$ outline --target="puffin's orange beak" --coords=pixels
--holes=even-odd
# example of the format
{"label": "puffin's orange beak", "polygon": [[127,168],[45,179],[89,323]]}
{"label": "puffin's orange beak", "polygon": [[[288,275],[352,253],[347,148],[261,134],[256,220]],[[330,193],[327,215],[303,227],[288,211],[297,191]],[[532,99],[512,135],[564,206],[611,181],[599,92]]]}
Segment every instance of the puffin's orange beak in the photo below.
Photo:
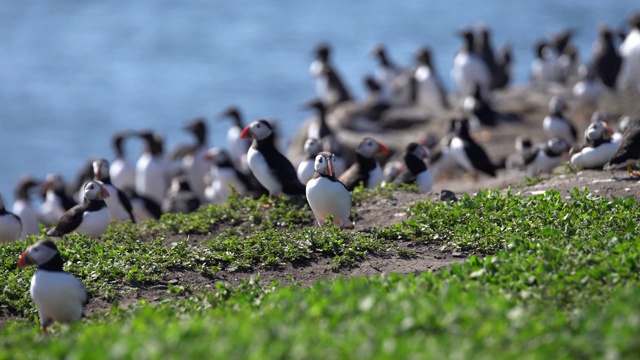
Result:
{"label": "puffin's orange beak", "polygon": [[383,156],[387,156],[389,153],[389,151],[387,147],[382,142],[378,142],[379,147],[378,154],[379,154]]}
{"label": "puffin's orange beak", "polygon": [[24,268],[34,264],[34,263],[30,257],[28,256],[26,251],[23,253],[22,253],[17,264],[19,268]]}
{"label": "puffin's orange beak", "polygon": [[110,195],[106,187],[104,186],[102,186],[103,198],[104,199],[109,197]]}
{"label": "puffin's orange beak", "polygon": [[240,137],[242,139],[249,140],[253,139],[252,138],[250,130],[250,126],[246,126],[242,131]]}
{"label": "puffin's orange beak", "polygon": [[329,175],[331,176],[335,176],[333,166],[331,161],[328,161],[328,167]]}

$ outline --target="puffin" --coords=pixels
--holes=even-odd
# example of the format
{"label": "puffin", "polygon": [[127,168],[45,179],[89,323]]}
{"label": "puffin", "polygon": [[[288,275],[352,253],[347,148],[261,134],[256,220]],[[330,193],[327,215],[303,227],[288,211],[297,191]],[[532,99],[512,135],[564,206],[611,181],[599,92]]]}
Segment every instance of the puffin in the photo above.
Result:
{"label": "puffin", "polygon": [[356,162],[349,167],[338,179],[351,191],[361,183],[368,189],[375,188],[383,179],[382,170],[380,164],[375,157],[376,155],[385,156],[389,154],[388,148],[382,143],[370,137],[365,137],[359,144],[356,149]]}
{"label": "puffin", "polygon": [[458,163],[452,155],[450,149],[451,140],[454,138],[456,130],[458,119],[453,118],[448,121],[445,135],[431,148],[429,162],[430,171],[435,178],[439,178],[443,177],[459,167]]}
{"label": "puffin", "polygon": [[431,50],[427,47],[421,47],[416,54],[416,62],[417,66],[413,74],[411,85],[411,97],[416,105],[432,107],[438,109],[450,109],[450,105],[447,99],[446,91],[437,73],[432,61]]}
{"label": "puffin", "polygon": [[578,72],[578,80],[572,88],[572,95],[577,100],[580,105],[593,106],[597,106],[598,103],[603,91],[602,83],[598,80],[592,66],[586,65],[580,65]]}
{"label": "puffin", "polygon": [[75,206],[76,204],[75,200],[66,193],[64,180],[58,173],[51,173],[46,176],[42,189],[44,192],[44,200],[40,206],[39,213],[39,220],[46,226],[50,226],[58,221],[65,212]]}
{"label": "puffin", "polygon": [[197,193],[191,188],[189,178],[183,174],[178,174],[172,178],[170,187],[161,205],[163,213],[182,213],[184,214],[196,211],[201,206],[201,201],[198,193]]}
{"label": "puffin", "polygon": [[617,151],[613,154],[609,161],[604,165],[604,170],[614,170],[619,167],[626,165],[628,171],[631,176],[636,177],[640,177],[640,172],[636,171],[633,171],[632,164],[638,163],[640,160],[640,116],[637,116],[630,120],[630,123],[624,132]]}
{"label": "puffin", "polygon": [[144,140],[146,144],[143,152],[136,163],[135,192],[140,195],[148,197],[160,205],[169,186],[169,179],[170,169],[168,164],[164,158],[163,143],[160,135],[146,130],[137,133],[136,135]]}
{"label": "puffin", "polygon": [[383,119],[385,112],[391,108],[391,104],[382,93],[382,87],[374,77],[370,75],[365,75],[363,78],[364,85],[367,90],[365,97],[359,107],[359,113],[364,119],[362,120],[377,122]]}
{"label": "puffin", "polygon": [[324,103],[319,99],[313,99],[299,106],[301,109],[305,109],[314,110],[316,114],[308,128],[308,132],[307,137],[309,138],[322,139],[328,136],[334,136],[332,131],[327,124],[326,118],[327,114],[327,109]]}
{"label": "puffin", "polygon": [[118,222],[131,221],[135,223],[135,218],[132,212],[132,206],[130,201],[125,192],[113,185],[110,178],[110,169],[109,162],[104,159],[100,159],[93,162],[94,180],[100,181],[103,184],[110,196],[104,199],[111,215],[111,219]]}
{"label": "puffin", "polygon": [[210,172],[210,162],[206,161],[203,155],[209,149],[207,145],[207,127],[204,118],[195,118],[188,123],[183,129],[193,135],[195,139],[195,143],[190,146],[182,158],[181,164],[181,168],[191,189],[203,200],[206,186],[205,178]]}
{"label": "puffin", "polygon": [[546,41],[540,40],[534,44],[535,57],[530,66],[530,77],[531,83],[538,85],[548,84],[553,82],[560,83],[562,79],[561,71],[557,53],[555,51]]}
{"label": "puffin", "polygon": [[371,51],[371,54],[377,62],[378,67],[375,72],[375,81],[381,85],[381,94],[384,100],[391,102],[395,102],[400,89],[406,80],[406,70],[397,65],[391,60],[385,47],[381,44],[375,44]]}
{"label": "puffin", "polygon": [[74,232],[88,236],[92,238],[97,238],[106,232],[111,220],[111,216],[104,199],[109,197],[109,192],[99,181],[89,181],[84,188],[84,202],[75,206],[63,214],[58,223],[46,232],[47,235],[57,237]]}
{"label": "puffin", "polygon": [[220,120],[229,119],[233,122],[227,131],[226,142],[229,155],[236,168],[246,174],[250,172],[250,171],[246,162],[246,158],[247,152],[252,142],[241,138],[240,135],[245,126],[244,124],[242,115],[240,109],[236,106],[230,106],[219,115]]}
{"label": "puffin", "polygon": [[474,83],[479,85],[483,96],[488,96],[491,82],[491,74],[490,70],[484,61],[474,53],[474,35],[472,31],[468,29],[464,29],[458,33],[464,39],[464,45],[457,53],[454,58],[453,68],[451,74],[458,93],[459,95],[464,96],[470,94],[473,90]]}
{"label": "puffin", "polygon": [[544,144],[536,146],[523,152],[524,163],[527,174],[529,177],[533,178],[543,173],[549,173],[562,162],[563,154],[570,149],[570,145],[563,137],[553,137]]}
{"label": "puffin", "polygon": [[463,109],[474,123],[492,127],[497,125],[499,117],[499,115],[487,100],[482,94],[479,84],[475,84],[472,94],[466,96],[463,100]]}
{"label": "puffin", "polygon": [[38,209],[31,202],[30,195],[30,191],[40,185],[40,182],[31,176],[23,176],[18,182],[14,191],[15,199],[12,208],[12,212],[18,216],[22,223],[22,231],[21,238],[24,238],[28,235],[36,235],[40,233],[38,217]]}
{"label": "puffin", "polygon": [[304,148],[304,152],[306,157],[303,161],[298,164],[297,171],[297,176],[301,183],[305,184],[314,176],[315,168],[315,159],[318,154],[323,150],[323,144],[319,139],[315,138],[310,138],[305,141]]}
{"label": "puffin", "polygon": [[69,323],[80,320],[84,315],[84,307],[88,304],[89,295],[83,283],[73,275],[63,270],[64,262],[55,243],[49,240],[41,240],[27,248],[21,255],[17,264],[20,269],[33,265],[37,265],[37,270],[31,279],[30,294],[37,308],[40,320],[41,332],[47,334],[47,328],[55,322],[64,323]]}
{"label": "puffin", "polygon": [[117,132],[113,134],[111,141],[115,153],[115,157],[109,168],[109,174],[112,184],[119,189],[135,188],[135,167],[127,160],[123,144],[125,139],[132,135],[128,132]]}
{"label": "puffin", "polygon": [[496,73],[497,65],[496,57],[491,42],[491,33],[488,27],[484,25],[478,26],[475,42],[474,40],[475,45],[474,52],[477,56],[481,58],[487,66],[490,72],[491,76],[491,88],[493,89],[494,78]]}
{"label": "puffin", "polygon": [[511,78],[513,58],[511,46],[505,43],[498,53],[496,57],[496,70],[493,76],[492,85],[492,89],[501,89],[506,87],[509,85]]}
{"label": "puffin", "polygon": [[6,210],[3,199],[0,193],[0,243],[2,243],[14,241],[21,237],[22,231],[22,223],[20,218],[15,214]]}
{"label": "puffin", "polygon": [[331,49],[328,43],[323,42],[318,44],[314,50],[314,59],[310,66],[310,74],[315,79],[317,96],[323,101],[329,109],[338,104],[353,99],[340,76],[334,68],[330,61]]}
{"label": "puffin", "polygon": [[592,62],[595,74],[608,89],[615,89],[616,80],[622,64],[622,60],[614,43],[614,39],[612,31],[606,26],[603,25],[599,27],[599,36],[593,46],[592,57]]}
{"label": "puffin", "polygon": [[557,136],[562,137],[572,145],[577,140],[577,131],[573,123],[564,116],[563,112],[568,109],[566,102],[563,98],[554,95],[549,102],[549,114],[544,118],[542,126],[544,131],[548,138],[552,138]]}
{"label": "puffin", "polygon": [[603,121],[598,120],[595,122],[591,123],[585,131],[585,137],[587,141],[586,146],[581,149],[577,150],[572,149],[570,163],[580,169],[601,169],[606,164],[616,151],[620,144],[612,139],[613,131],[609,125]]}
{"label": "puffin", "polygon": [[259,183],[268,190],[270,196],[283,195],[304,195],[306,190],[305,185],[298,180],[296,170],[289,160],[276,148],[274,130],[271,124],[267,121],[263,119],[254,121],[244,128],[241,134],[241,138],[249,140],[253,139],[252,144],[247,153],[247,159],[249,167]]}
{"label": "puffin", "polygon": [[471,137],[470,130],[470,122],[466,117],[455,122],[455,134],[451,140],[449,150],[456,162],[469,173],[473,174],[476,177],[481,172],[492,177],[496,177],[496,166],[492,163],[483,147],[482,147]]}
{"label": "puffin", "polygon": [[316,156],[314,162],[314,167],[315,173],[313,177],[306,185],[306,196],[309,204],[319,226],[328,221],[326,216],[331,215],[333,225],[342,229],[347,228],[351,229],[355,227],[349,218],[352,204],[351,196],[349,191],[342,182],[335,178],[332,164],[333,154],[323,151]]}
{"label": "puffin", "polygon": [[218,204],[224,203],[231,192],[231,186],[242,196],[247,195],[250,191],[254,191],[254,187],[252,181],[248,175],[238,170],[232,161],[231,156],[227,150],[221,147],[213,147],[206,152],[204,158],[212,164],[211,169],[211,183],[205,190],[205,200],[211,203]]}
{"label": "puffin", "polygon": [[617,82],[618,88],[625,89],[640,90],[640,13],[634,12],[629,15],[628,22],[631,28],[630,32],[628,33],[618,49],[620,55],[622,59],[622,65]]}
{"label": "puffin", "polygon": [[132,209],[133,218],[138,222],[150,220],[159,220],[162,214],[162,210],[161,205],[152,199],[147,196],[141,195],[136,193],[134,189],[131,188],[123,189],[125,194],[130,201]]}
{"label": "puffin", "polygon": [[419,192],[423,194],[431,191],[433,184],[433,177],[429,170],[425,161],[429,159],[429,152],[427,148],[417,143],[413,142],[408,144],[403,155],[403,159],[405,170],[398,175],[392,182],[397,185],[417,183]]}

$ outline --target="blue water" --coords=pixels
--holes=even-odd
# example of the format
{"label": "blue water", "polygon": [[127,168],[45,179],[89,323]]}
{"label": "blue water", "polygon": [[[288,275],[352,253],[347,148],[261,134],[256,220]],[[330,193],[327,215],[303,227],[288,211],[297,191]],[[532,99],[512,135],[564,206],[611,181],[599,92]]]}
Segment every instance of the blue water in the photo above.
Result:
{"label": "blue water", "polygon": [[[328,40],[335,50],[334,62],[355,94],[362,95],[361,77],[376,68],[368,52],[375,42],[385,43],[396,62],[408,64],[419,45],[429,45],[435,53],[435,64],[449,88],[453,55],[461,43],[454,32],[462,27],[484,23],[492,28],[496,48],[509,41],[515,52],[515,83],[527,82],[529,64],[533,57],[532,45],[535,40],[568,27],[578,30],[575,39],[582,61],[587,59],[599,23],[622,27],[629,11],[640,8],[636,0],[602,0],[472,1],[450,0],[426,1],[302,1],[298,0],[244,1],[105,1],[45,0],[40,1],[5,1],[0,8],[0,191],[9,205],[13,199],[13,188],[20,175],[29,174],[42,178],[49,172],[59,172],[70,181],[84,161],[93,157],[114,157],[108,141],[113,132],[124,129],[154,128],[164,133],[169,148],[191,140],[180,128],[193,116],[206,116],[210,121],[210,145],[223,145],[227,123],[214,122],[212,116],[231,104],[239,104],[249,121],[256,118],[279,119],[285,135],[290,136],[296,127],[308,114],[297,109],[298,104],[314,96],[314,87],[308,73],[311,49],[321,40]],[[133,160],[137,157],[140,145],[135,142],[128,145]]]}

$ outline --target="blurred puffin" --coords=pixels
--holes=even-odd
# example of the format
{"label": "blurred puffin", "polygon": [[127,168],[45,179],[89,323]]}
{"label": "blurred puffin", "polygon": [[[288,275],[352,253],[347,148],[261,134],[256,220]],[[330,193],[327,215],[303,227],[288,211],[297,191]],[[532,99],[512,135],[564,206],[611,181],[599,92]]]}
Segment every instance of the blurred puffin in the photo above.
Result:
{"label": "blurred puffin", "polygon": [[486,98],[482,96],[479,84],[475,84],[473,88],[473,93],[464,97],[463,104],[463,109],[470,118],[470,120],[477,124],[488,126],[497,126],[499,115],[493,108]]}
{"label": "blurred puffin", "polygon": [[626,165],[630,175],[636,177],[640,176],[640,172],[636,171],[633,171],[632,165],[638,163],[640,160],[640,117],[637,116],[631,120],[623,135],[618,148],[611,158],[604,167],[604,170],[614,170],[618,167]]}
{"label": "blurred puffin", "polygon": [[579,104],[585,106],[597,106],[603,90],[602,83],[597,78],[592,66],[583,65],[579,67],[578,74],[578,80],[574,85],[572,89],[572,94]]}
{"label": "blurred puffin", "polygon": [[433,178],[425,162],[429,157],[429,151],[423,146],[417,143],[413,142],[408,144],[404,153],[403,159],[405,170],[398,175],[393,181],[394,184],[408,184],[417,183],[419,192],[424,194],[432,190],[433,182]]}
{"label": "blurred puffin", "polygon": [[171,184],[161,205],[163,213],[181,213],[185,214],[193,212],[199,208],[201,204],[200,196],[191,188],[189,179],[184,174],[176,174],[171,180]]}
{"label": "blurred puffin", "polygon": [[89,181],[84,188],[84,202],[75,206],[63,214],[59,221],[54,228],[47,231],[46,235],[59,237],[72,232],[86,235],[92,238],[98,237],[105,233],[111,221],[111,216],[104,199],[110,196],[107,189],[100,182],[94,181]]}
{"label": "blurred puffin", "polygon": [[439,109],[450,109],[447,97],[446,91],[440,79],[432,62],[431,51],[428,47],[421,47],[416,54],[416,60],[417,66],[414,72],[411,84],[411,97],[415,103],[421,106],[427,106]]}
{"label": "blurred puffin", "polygon": [[131,135],[130,133],[118,132],[112,136],[112,145],[116,155],[109,168],[109,174],[112,184],[119,189],[135,188],[135,167],[127,160],[123,144],[124,140]]}
{"label": "blurred puffin", "polygon": [[58,221],[65,212],[75,206],[76,202],[66,193],[64,181],[60,175],[56,173],[52,173],[47,175],[43,184],[43,190],[45,194],[45,198],[42,204],[40,205],[39,216],[40,221],[46,226],[50,226]]}
{"label": "blurred puffin", "polygon": [[247,159],[249,167],[256,178],[269,192],[270,197],[281,194],[288,195],[304,195],[306,190],[304,185],[298,180],[296,170],[288,159],[276,148],[274,132],[272,125],[268,121],[260,119],[253,122],[244,128],[241,134],[241,138],[246,139],[253,139],[253,142],[247,153]]}
{"label": "blurred puffin", "polygon": [[542,126],[544,131],[548,138],[552,138],[558,136],[563,138],[572,145],[577,140],[577,131],[573,123],[564,116],[563,112],[568,109],[566,101],[563,98],[555,96],[550,99],[549,106],[549,114],[544,118]]}
{"label": "blurred puffin", "polygon": [[210,163],[204,159],[204,155],[208,149],[207,142],[207,127],[204,118],[195,118],[188,123],[183,129],[192,134],[195,138],[195,143],[190,146],[187,152],[182,158],[181,167],[185,177],[188,182],[191,189],[202,199],[204,199],[204,193],[206,185],[205,178],[210,172]]}
{"label": "blurred puffin", "polygon": [[309,138],[322,139],[327,136],[333,136],[332,131],[327,124],[326,120],[327,112],[327,108],[321,100],[317,99],[313,99],[305,103],[300,106],[301,109],[306,109],[315,110],[316,115],[311,123],[308,128],[308,132],[307,137]]}
{"label": "blurred puffin", "polygon": [[558,56],[553,48],[544,40],[540,40],[534,44],[535,57],[530,66],[530,77],[531,83],[539,85],[549,84],[554,82],[559,83],[562,81],[562,76]]}
{"label": "blurred puffin", "polygon": [[330,57],[331,53],[331,49],[328,43],[322,42],[314,50],[315,59],[310,66],[310,75],[315,78],[317,95],[325,104],[328,109],[340,103],[351,100],[352,98],[344,83],[331,63]]}
{"label": "blurred puffin", "polygon": [[243,196],[257,191],[249,175],[239,171],[231,160],[230,154],[223,148],[219,147],[215,147],[208,150],[205,155],[205,159],[211,162],[211,182],[205,191],[206,200],[212,203],[217,204],[223,203],[231,192],[232,186],[239,194]]}
{"label": "blurred puffin", "polygon": [[396,102],[399,90],[407,79],[407,71],[394,63],[389,56],[385,47],[381,44],[375,44],[371,51],[371,55],[376,59],[378,66],[375,72],[375,81],[381,85],[381,92],[383,99],[389,102]]}
{"label": "blurred puffin", "polygon": [[598,121],[591,123],[585,131],[585,137],[587,141],[586,146],[578,150],[572,150],[570,163],[580,169],[601,169],[611,158],[619,146],[619,142],[613,141],[612,137],[613,131],[605,121]]}
{"label": "blurred puffin", "polygon": [[629,15],[628,22],[631,28],[630,32],[626,36],[619,48],[619,53],[622,58],[622,66],[617,81],[618,88],[623,89],[640,90],[640,13],[634,12]]}
{"label": "blurred puffin", "polygon": [[333,154],[324,151],[315,156],[314,166],[315,172],[314,176],[306,185],[306,197],[318,224],[320,226],[327,221],[327,216],[330,215],[333,217],[332,223],[337,227],[342,228],[354,228],[353,223],[349,220],[352,201],[350,193],[343,183],[334,177],[332,164]]}
{"label": "blurred puffin", "polygon": [[297,176],[301,183],[305,184],[313,177],[315,170],[315,159],[318,154],[322,151],[322,143],[316,138],[310,138],[305,141],[304,148],[304,152],[306,157],[303,161],[298,164],[297,171]]}
{"label": "blurred puffin", "polygon": [[379,142],[372,138],[366,136],[359,144],[356,149],[356,162],[343,173],[338,179],[351,191],[362,182],[365,188],[371,189],[378,185],[383,179],[381,166],[375,157],[376,155],[385,156],[389,155],[389,150],[383,143]]}
{"label": "blurred puffin", "polygon": [[611,89],[615,89],[616,82],[622,63],[622,59],[619,54],[614,43],[613,32],[606,26],[603,25],[598,28],[599,36],[593,46],[592,59],[593,67],[596,75],[607,88]]}
{"label": "blurred puffin", "polygon": [[492,177],[496,177],[496,167],[489,158],[486,152],[470,135],[470,124],[468,119],[464,118],[455,122],[456,129],[455,134],[451,140],[449,148],[451,154],[458,164],[468,172],[477,177],[479,171]]}
{"label": "blurred puffin", "polygon": [[37,308],[40,320],[41,332],[47,334],[47,328],[55,322],[68,323],[79,320],[84,316],[83,311],[89,300],[89,296],[83,283],[75,277],[63,270],[64,262],[55,244],[49,240],[42,240],[27,248],[21,255],[18,262],[18,268],[24,268],[35,264],[38,269],[31,279],[30,294]]}
{"label": "blurred puffin", "polygon": [[135,179],[136,183],[135,190],[137,194],[149,197],[158,204],[161,204],[169,186],[169,179],[170,169],[168,164],[164,158],[163,142],[160,135],[149,131],[141,131],[136,134],[145,141],[145,147],[141,155],[136,164],[136,175]]}
{"label": "blurred puffin", "polygon": [[12,207],[12,212],[16,214],[20,219],[22,223],[22,232],[21,237],[23,238],[27,235],[35,235],[40,233],[38,221],[38,209],[31,203],[30,194],[30,190],[40,185],[40,182],[30,176],[24,176],[19,181],[15,189],[15,200]]}
{"label": "blurred puffin", "polygon": [[241,133],[245,126],[243,122],[243,118],[238,107],[234,106],[230,106],[225,111],[220,114],[220,119],[231,119],[232,123],[231,127],[228,129],[226,138],[229,155],[236,168],[244,173],[248,173],[250,171],[246,162],[246,158],[247,152],[251,144],[251,142],[241,138]]}
{"label": "blurred puffin", "polygon": [[464,45],[457,53],[454,58],[454,62],[452,72],[452,77],[458,93],[461,97],[472,93],[474,84],[478,85],[483,96],[488,96],[491,83],[491,74],[490,70],[484,61],[474,53],[474,35],[472,31],[468,29],[463,29],[458,34],[464,39]]}
{"label": "blurred puffin", "polygon": [[109,162],[104,159],[100,159],[93,162],[94,180],[98,180],[103,184],[110,196],[104,199],[110,213],[112,221],[123,222],[129,220],[135,223],[135,218],[132,212],[132,206],[130,200],[124,192],[111,183]]}
{"label": "blurred puffin", "polygon": [[544,144],[536,146],[528,150],[525,150],[523,154],[525,168],[528,176],[532,178],[544,173],[549,173],[562,162],[563,154],[570,149],[570,145],[563,137],[553,137]]}
{"label": "blurred puffin", "polygon": [[9,242],[17,240],[21,236],[22,232],[22,223],[20,218],[15,214],[6,210],[3,199],[0,193],[0,243]]}

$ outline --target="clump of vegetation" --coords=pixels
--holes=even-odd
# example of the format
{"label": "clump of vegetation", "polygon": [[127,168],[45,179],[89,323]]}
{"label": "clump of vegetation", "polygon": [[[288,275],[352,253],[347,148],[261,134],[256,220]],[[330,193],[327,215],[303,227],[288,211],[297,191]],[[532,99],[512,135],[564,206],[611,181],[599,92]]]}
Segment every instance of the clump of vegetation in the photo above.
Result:
{"label": "clump of vegetation", "polygon": [[[417,202],[409,207],[410,219],[397,225],[343,232],[333,226],[313,227],[305,204],[285,199],[238,199],[222,208],[207,207],[194,214],[164,217],[157,223],[115,225],[99,242],[79,235],[66,236],[59,245],[68,269],[82,279],[94,295],[115,302],[122,286],[142,287],[155,285],[171,271],[195,271],[206,275],[221,271],[239,271],[308,261],[319,257],[332,258],[336,268],[351,266],[380,251],[394,251],[397,257],[412,258],[416,252],[396,245],[396,241],[436,244],[444,251],[463,251],[472,255],[467,260],[444,269],[412,276],[395,275],[319,281],[310,288],[261,283],[254,278],[235,288],[223,283],[215,284],[214,291],[191,294],[192,289],[179,283],[167,288],[166,300],[152,305],[143,301],[128,309],[113,307],[111,312],[94,315],[68,328],[56,326],[52,338],[37,339],[34,323],[10,322],[0,333],[0,357],[87,357],[101,350],[110,357],[230,357],[349,358],[355,357],[570,358],[601,357],[625,358],[637,354],[640,322],[636,313],[640,302],[640,260],[639,206],[635,199],[608,199],[575,190],[568,201],[555,191],[526,198],[506,192],[481,191],[475,197],[463,196],[456,202]],[[2,311],[35,321],[35,310],[27,293],[32,270],[18,271],[15,266],[18,256],[37,236],[26,241],[1,245],[0,271],[6,284],[0,296]],[[230,231],[207,237],[220,224],[242,226],[247,232],[241,236]],[[191,235],[201,236],[202,241],[189,241]],[[180,235],[180,240],[166,242],[168,237]],[[288,213],[298,205],[298,214]]]}

